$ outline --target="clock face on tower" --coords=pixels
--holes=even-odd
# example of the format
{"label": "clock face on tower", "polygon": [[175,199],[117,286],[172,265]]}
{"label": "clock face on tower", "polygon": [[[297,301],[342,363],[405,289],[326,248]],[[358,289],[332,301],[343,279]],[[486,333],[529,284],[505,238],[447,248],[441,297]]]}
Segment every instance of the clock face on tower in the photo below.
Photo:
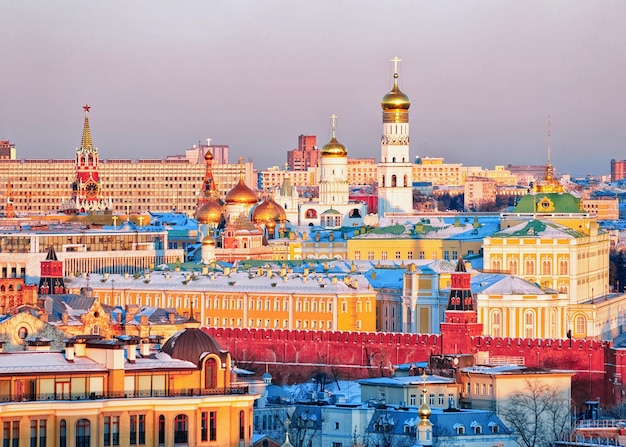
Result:
{"label": "clock face on tower", "polygon": [[89,198],[94,198],[97,196],[98,192],[98,184],[95,182],[91,181],[86,183],[84,187],[85,193],[85,195]]}

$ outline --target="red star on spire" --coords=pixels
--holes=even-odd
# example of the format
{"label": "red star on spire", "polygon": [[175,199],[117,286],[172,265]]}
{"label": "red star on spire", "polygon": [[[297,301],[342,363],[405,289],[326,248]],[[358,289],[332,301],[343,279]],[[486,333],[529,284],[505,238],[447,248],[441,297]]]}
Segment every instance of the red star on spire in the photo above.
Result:
{"label": "red star on spire", "polygon": [[85,112],[89,112],[90,108],[91,107],[87,104],[86,103],[83,107],[83,108]]}

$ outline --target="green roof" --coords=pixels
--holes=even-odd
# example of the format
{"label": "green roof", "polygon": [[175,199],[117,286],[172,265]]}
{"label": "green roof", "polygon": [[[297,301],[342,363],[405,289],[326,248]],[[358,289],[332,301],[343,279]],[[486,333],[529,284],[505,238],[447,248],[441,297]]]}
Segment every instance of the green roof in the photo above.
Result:
{"label": "green roof", "polygon": [[524,196],[518,201],[513,210],[514,213],[550,214],[559,213],[585,213],[580,203],[580,199],[568,193],[537,193]]}

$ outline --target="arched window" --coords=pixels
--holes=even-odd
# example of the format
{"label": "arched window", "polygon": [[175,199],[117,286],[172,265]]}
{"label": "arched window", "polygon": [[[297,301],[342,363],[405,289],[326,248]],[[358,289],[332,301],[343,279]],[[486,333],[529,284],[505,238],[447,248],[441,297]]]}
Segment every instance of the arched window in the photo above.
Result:
{"label": "arched window", "polygon": [[534,271],[535,269],[533,260],[526,260],[525,263],[525,275],[534,275]]}
{"label": "arched window", "polygon": [[543,260],[542,265],[542,274],[545,275],[551,275],[551,261],[549,260]]}
{"label": "arched window", "polygon": [[382,187],[386,186],[385,183],[385,175],[382,176],[382,181],[381,183]]}
{"label": "arched window", "polygon": [[59,425],[59,447],[67,447],[67,423],[65,419],[61,419]]}
{"label": "arched window", "polygon": [[529,310],[525,312],[524,317],[524,338],[535,338],[535,316],[533,312]]}
{"label": "arched window", "polygon": [[397,185],[397,179],[396,175],[392,175],[391,180],[391,187],[396,187]]}
{"label": "arched window", "polygon": [[76,447],[90,447],[90,420],[83,418],[76,421],[76,428],[75,443]]}
{"label": "arched window", "polygon": [[568,275],[568,261],[566,260],[560,260],[559,263],[559,275]]}
{"label": "arched window", "polygon": [[213,358],[209,358],[205,363],[205,388],[208,389],[217,388],[217,361]]}
{"label": "arched window", "polygon": [[501,268],[501,263],[500,259],[494,259],[492,262],[492,266],[493,270],[499,271]]}
{"label": "arched window", "polygon": [[581,337],[587,336],[586,335],[586,320],[584,316],[580,315],[575,318],[575,322],[576,336]]}
{"label": "arched window", "polygon": [[408,187],[409,186],[408,183],[408,175],[405,174],[404,177],[404,187]]}
{"label": "arched window", "polygon": [[159,445],[164,445],[165,443],[165,417],[164,415],[160,415],[158,421],[158,441]]}
{"label": "arched window", "polygon": [[245,415],[243,410],[241,410],[239,414],[239,438],[240,440],[244,440],[245,436]]}
{"label": "arched window", "polygon": [[174,424],[174,444],[187,444],[188,440],[188,419],[187,415],[183,414],[179,414],[175,417]]}
{"label": "arched window", "polygon": [[310,219],[317,218],[317,213],[315,209],[308,209],[305,213],[305,217]]}
{"label": "arched window", "polygon": [[518,273],[518,261],[516,260],[510,260],[509,263],[509,268],[510,274],[515,275],[519,274]]}
{"label": "arched window", "polygon": [[500,311],[496,310],[492,312],[491,319],[491,328],[492,336],[495,337],[500,337],[501,335],[501,315]]}

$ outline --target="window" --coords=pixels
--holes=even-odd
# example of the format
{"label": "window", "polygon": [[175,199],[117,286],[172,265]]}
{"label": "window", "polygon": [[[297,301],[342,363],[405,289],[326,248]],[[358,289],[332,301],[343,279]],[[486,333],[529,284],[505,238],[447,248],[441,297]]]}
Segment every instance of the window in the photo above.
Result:
{"label": "window", "polygon": [[579,315],[580,316],[577,316],[575,320],[576,334],[580,336],[581,335],[585,336],[586,332],[586,322],[584,317]]}
{"label": "window", "polygon": [[335,422],[335,430],[339,430],[340,426],[339,422]]}
{"label": "window", "polygon": [[445,250],[447,251],[444,251],[444,260],[450,260],[450,256],[449,251]]}
{"label": "window", "polygon": [[457,251],[453,251],[452,254],[452,258],[453,260],[457,260],[458,258],[458,253]]}
{"label": "window", "polygon": [[425,253],[424,251],[420,251],[419,254],[419,259],[421,260],[425,259]]}
{"label": "window", "polygon": [[438,397],[438,404],[440,405],[444,405],[444,394],[439,394]]}
{"label": "window", "polygon": [[119,416],[104,416],[104,424],[103,428],[104,444],[106,446],[115,446],[119,445]]}
{"label": "window", "polygon": [[534,338],[534,323],[535,319],[534,314],[532,311],[526,311],[524,315],[524,336],[527,338]]}
{"label": "window", "polygon": [[383,261],[387,260],[388,256],[388,255],[387,251],[382,251],[381,256],[381,260],[383,260]]}
{"label": "window", "polygon": [[477,396],[480,392],[480,384],[476,383],[475,386],[475,393]]}
{"label": "window", "polygon": [[367,259],[370,261],[374,260],[374,252],[372,251],[368,251]]}
{"label": "window", "polygon": [[3,424],[3,447],[19,447],[19,421],[5,421]]}
{"label": "window", "polygon": [[361,258],[361,252],[359,251],[355,251],[354,254],[354,260],[360,260]]}
{"label": "window", "polygon": [[435,396],[434,394],[430,394],[429,397],[429,405],[431,406],[435,405]]}
{"label": "window", "polygon": [[46,447],[46,431],[47,421],[44,419],[41,420],[33,419],[30,422],[30,447]]}
{"label": "window", "polygon": [[239,438],[240,440],[244,440],[245,436],[245,414],[243,410],[242,409],[239,413]]}
{"label": "window", "polygon": [[130,433],[129,431],[131,445],[145,445],[145,421],[146,419],[144,414],[131,414],[130,417]]}
{"label": "window", "polygon": [[188,441],[188,419],[187,415],[183,414],[179,414],[175,417],[174,424],[174,444],[186,444]]}
{"label": "window", "polygon": [[402,259],[401,258],[401,253],[400,251],[396,251],[395,255],[395,259],[398,260]]}
{"label": "window", "polygon": [[410,396],[410,400],[409,402],[410,406],[415,406],[416,404],[416,396],[415,394],[411,394]]}
{"label": "window", "polygon": [[411,260],[413,259],[413,251],[408,251],[407,256],[408,259]]}
{"label": "window", "polygon": [[333,442],[332,445],[332,447],[342,447],[342,443],[340,442]]}
{"label": "window", "polygon": [[59,447],[67,447],[67,423],[65,419],[61,419],[60,423],[59,424]]}
{"label": "window", "polygon": [[158,441],[159,445],[164,445],[165,443],[165,417],[164,415],[160,415],[158,421]]}
{"label": "window", "polygon": [[83,418],[76,422],[75,441],[75,447],[90,447],[90,420]]}

